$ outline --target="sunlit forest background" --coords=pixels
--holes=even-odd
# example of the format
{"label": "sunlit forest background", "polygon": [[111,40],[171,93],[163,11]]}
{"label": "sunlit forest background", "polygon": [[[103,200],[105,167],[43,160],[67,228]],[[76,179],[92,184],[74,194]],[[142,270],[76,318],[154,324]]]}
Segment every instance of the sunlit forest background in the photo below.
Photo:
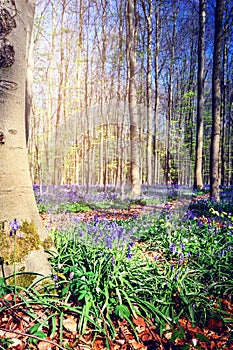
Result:
{"label": "sunlit forest background", "polygon": [[[134,2],[133,15],[130,19],[126,0],[39,0],[37,4],[34,28],[34,62],[33,107],[31,112],[28,143],[31,175],[35,184],[51,184],[55,185],[70,184],[84,185],[88,189],[92,185],[110,185],[119,186],[130,183],[131,142],[130,131],[130,105],[135,104],[134,126],[137,133],[136,141],[137,165],[139,169],[140,183],[149,185],[172,183],[192,186],[194,181],[194,171],[197,147],[198,63],[202,56],[204,62],[203,141],[203,158],[202,169],[203,183],[208,185],[210,174],[209,170],[212,115],[212,82],[215,8],[212,0],[207,2],[206,7],[204,42],[204,54],[198,49],[200,40],[200,15],[199,2],[195,0],[162,1],[156,0],[142,0]],[[232,136],[233,122],[232,111],[233,89],[233,48],[232,1],[226,1],[223,19],[223,34],[221,58],[221,144],[219,158],[220,163],[219,172],[222,185],[231,185],[233,180],[233,140]],[[132,85],[135,92],[135,99],[132,101]]]}

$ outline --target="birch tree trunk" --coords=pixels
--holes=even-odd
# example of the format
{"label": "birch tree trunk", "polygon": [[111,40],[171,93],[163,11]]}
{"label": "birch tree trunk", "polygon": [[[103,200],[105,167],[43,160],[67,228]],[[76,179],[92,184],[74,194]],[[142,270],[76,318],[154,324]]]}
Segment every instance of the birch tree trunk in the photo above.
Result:
{"label": "birch tree trunk", "polygon": [[26,82],[27,60],[28,29],[33,20],[35,5],[35,1],[18,0],[17,3],[13,0],[7,2],[0,0],[0,63],[0,103],[1,107],[0,118],[0,203],[1,210],[0,213],[0,222],[5,225],[15,218],[22,220],[33,221],[37,228],[41,239],[45,239],[48,236],[42,226],[38,212],[33,191],[29,170],[28,153],[27,153],[25,133],[25,96]]}

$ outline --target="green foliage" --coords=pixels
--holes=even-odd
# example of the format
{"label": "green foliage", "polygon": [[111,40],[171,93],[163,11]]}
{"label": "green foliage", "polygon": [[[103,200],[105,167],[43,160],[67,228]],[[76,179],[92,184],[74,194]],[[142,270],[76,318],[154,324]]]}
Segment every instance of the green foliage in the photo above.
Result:
{"label": "green foliage", "polygon": [[[160,213],[152,213],[124,221],[110,221],[96,217],[92,222],[84,223],[74,216],[61,227],[53,234],[55,249],[50,251],[53,274],[50,279],[42,277],[38,282],[32,281],[29,286],[17,286],[13,291],[19,293],[21,300],[21,307],[26,306],[36,321],[30,330],[30,342],[35,346],[38,338],[42,339],[49,335],[54,335],[59,327],[60,339],[62,339],[63,327],[62,323],[64,312],[69,312],[77,317],[77,330],[81,336],[90,325],[98,333],[104,334],[107,339],[115,339],[117,320],[126,319],[137,339],[138,333],[132,320],[140,315],[148,322],[152,321],[161,335],[165,333],[169,323],[172,335],[171,344],[185,337],[185,333],[178,320],[184,318],[190,321],[193,326],[205,327],[210,317],[218,318],[228,326],[233,321],[221,306],[221,298],[228,298],[232,303],[233,223],[233,215],[225,211],[225,204],[210,207],[208,202],[203,212],[207,215],[200,216],[195,203],[195,211],[188,211],[182,219],[169,211],[169,205]],[[29,305],[42,304],[49,310],[47,316],[40,321]],[[3,294],[13,286],[5,284],[7,279],[1,278],[0,285]],[[202,342],[209,343],[209,339],[202,334],[196,333],[195,338]],[[24,224],[23,228],[28,233],[34,230],[29,225]],[[191,344],[184,344],[182,349],[192,349]],[[203,209],[203,202],[199,203]]]}
{"label": "green foliage", "polygon": [[[165,331],[167,322],[174,326],[181,315],[190,320],[193,325],[205,326],[208,319],[216,312],[215,305],[216,287],[213,283],[218,283],[218,294],[224,293],[224,288],[231,288],[231,270],[229,264],[232,260],[233,238],[228,233],[228,228],[215,225],[215,220],[212,226],[207,223],[185,217],[182,223],[178,222],[177,218],[165,210],[161,215],[154,214],[145,215],[135,219],[113,223],[97,220],[89,226],[77,225],[72,232],[55,233],[55,244],[59,253],[54,253],[51,262],[58,276],[57,287],[60,296],[76,302],[82,306],[82,316],[79,325],[79,330],[83,333],[89,319],[102,320],[102,328],[107,322],[108,330],[113,337],[112,318],[116,315],[131,322],[132,316],[140,315],[144,317],[153,318],[159,329],[161,334]],[[123,238],[120,244],[117,238],[121,232]],[[115,242],[109,242],[110,237],[115,237]],[[131,236],[132,243],[125,239]],[[62,274],[63,278],[59,277],[58,272]]]}
{"label": "green foliage", "polygon": [[3,338],[3,336],[0,340],[0,348],[1,350],[6,349],[6,350],[10,348],[13,343],[13,342],[12,340],[8,338]]}
{"label": "green foliage", "polygon": [[56,205],[54,205],[48,202],[49,203],[44,202],[46,203],[38,203],[37,206],[40,213],[49,212],[55,213],[64,212],[71,212],[75,213],[82,212],[87,212],[92,210],[88,204],[84,202],[64,202],[56,203]]}

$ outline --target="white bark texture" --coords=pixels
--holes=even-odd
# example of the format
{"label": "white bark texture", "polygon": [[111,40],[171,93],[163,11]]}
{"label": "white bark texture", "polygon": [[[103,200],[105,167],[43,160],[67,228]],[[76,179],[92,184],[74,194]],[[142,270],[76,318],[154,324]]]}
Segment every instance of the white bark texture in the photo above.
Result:
{"label": "white bark texture", "polygon": [[[34,0],[17,0],[17,2],[11,1],[0,0],[0,4],[1,16],[8,17],[8,22],[12,21],[15,24],[10,29],[6,20],[1,21],[0,42],[1,65],[0,70],[0,175],[0,222],[6,224],[15,218],[22,220],[33,221],[42,240],[48,236],[42,226],[35,201],[29,170],[28,153],[27,153],[25,133],[25,91],[27,64],[28,40],[28,29],[33,20],[35,5]],[[4,46],[6,43],[11,46],[12,56],[8,55],[4,61]]]}

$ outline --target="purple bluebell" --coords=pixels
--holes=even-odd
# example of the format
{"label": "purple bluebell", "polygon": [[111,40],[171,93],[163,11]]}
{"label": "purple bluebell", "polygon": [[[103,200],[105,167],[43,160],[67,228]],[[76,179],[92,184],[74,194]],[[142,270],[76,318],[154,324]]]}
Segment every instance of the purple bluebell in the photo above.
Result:
{"label": "purple bluebell", "polygon": [[176,245],[173,243],[170,248],[171,253],[175,253],[176,251]]}
{"label": "purple bluebell", "polygon": [[185,246],[182,242],[180,245],[180,248],[183,250],[185,250]]}
{"label": "purple bluebell", "polygon": [[9,223],[9,225],[10,225],[12,230],[15,232],[19,229],[20,226],[16,218],[14,220]]}
{"label": "purple bluebell", "polygon": [[226,253],[226,250],[224,248],[221,252],[221,257],[224,257]]}
{"label": "purple bluebell", "polygon": [[58,277],[57,274],[54,274],[53,277],[53,281],[56,282],[58,281]]}
{"label": "purple bluebell", "polygon": [[74,272],[72,272],[74,271],[70,272],[69,279],[70,280],[72,280],[74,276]]}

